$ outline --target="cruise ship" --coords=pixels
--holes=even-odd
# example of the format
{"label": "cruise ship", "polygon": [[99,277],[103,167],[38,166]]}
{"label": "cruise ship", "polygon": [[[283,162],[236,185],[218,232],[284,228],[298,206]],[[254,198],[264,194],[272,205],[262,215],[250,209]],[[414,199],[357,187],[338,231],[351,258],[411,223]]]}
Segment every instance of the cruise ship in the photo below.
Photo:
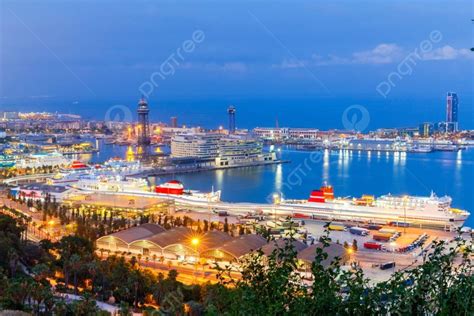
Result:
{"label": "cruise ship", "polygon": [[14,167],[16,163],[15,162],[14,158],[8,156],[2,155],[0,155],[0,168],[9,168]]}
{"label": "cruise ship", "polygon": [[18,168],[35,168],[47,166],[63,166],[70,165],[71,161],[58,152],[53,152],[51,153],[43,153],[33,154],[21,157],[15,161],[15,166]]}
{"label": "cruise ship", "polygon": [[185,190],[183,185],[180,181],[176,180],[172,180],[162,184],[155,187],[155,192],[158,196],[169,197],[177,197],[192,201],[220,202],[221,191],[212,191],[208,193],[202,193],[198,191],[192,190]]}
{"label": "cruise ship", "polygon": [[439,197],[432,193],[429,197],[411,196],[399,196],[388,194],[376,198],[370,195],[364,195],[360,198],[336,198],[332,186],[323,185],[319,190],[313,190],[308,200],[300,201],[287,201],[283,200],[279,207],[291,207],[297,211],[299,210],[316,218],[332,220],[372,222],[384,224],[421,226],[425,225],[448,226],[461,227],[470,214],[469,212],[451,207],[452,198],[448,196]]}
{"label": "cruise ship", "polygon": [[147,181],[144,179],[135,178],[125,179],[118,175],[114,176],[109,176],[102,174],[97,175],[95,174],[83,174],[78,176],[76,181],[69,183],[70,187],[84,191],[102,192],[105,193],[115,193],[119,192],[124,193],[128,192],[131,193],[135,193],[150,192],[149,187]]}

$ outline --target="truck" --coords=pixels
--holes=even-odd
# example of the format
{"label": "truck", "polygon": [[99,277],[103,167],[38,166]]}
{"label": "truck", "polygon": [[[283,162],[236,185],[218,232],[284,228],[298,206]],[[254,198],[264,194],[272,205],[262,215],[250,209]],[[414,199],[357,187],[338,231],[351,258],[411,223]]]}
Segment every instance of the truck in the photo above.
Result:
{"label": "truck", "polygon": [[361,236],[366,236],[370,233],[369,232],[367,229],[359,227],[352,227],[348,229],[351,234],[353,234]]}
{"label": "truck", "polygon": [[389,223],[390,226],[401,227],[408,227],[411,225],[407,222],[395,221],[393,221]]}
{"label": "truck", "polygon": [[392,235],[397,233],[397,231],[393,229],[383,228],[379,230],[379,233],[388,234],[392,234]]}
{"label": "truck", "polygon": [[382,270],[386,270],[389,269],[394,268],[396,264],[395,263],[394,261],[390,261],[392,262],[387,262],[380,265],[380,269]]}
{"label": "truck", "polygon": [[346,228],[344,225],[340,224],[330,224],[328,228],[330,229],[328,230],[339,231],[345,231],[346,229]]}
{"label": "truck", "polygon": [[311,219],[311,215],[304,214],[300,213],[294,213],[293,216],[293,218],[298,219]]}
{"label": "truck", "polygon": [[372,242],[366,242],[363,245],[365,246],[363,247],[367,249],[382,250],[382,245],[380,243]]}
{"label": "truck", "polygon": [[373,237],[374,240],[378,241],[389,242],[393,235],[392,234],[382,233],[377,233],[379,234],[374,234]]}
{"label": "truck", "polygon": [[363,228],[365,228],[369,230],[377,230],[377,231],[381,229],[382,227],[381,225],[373,224],[366,224],[368,225],[364,225]]}

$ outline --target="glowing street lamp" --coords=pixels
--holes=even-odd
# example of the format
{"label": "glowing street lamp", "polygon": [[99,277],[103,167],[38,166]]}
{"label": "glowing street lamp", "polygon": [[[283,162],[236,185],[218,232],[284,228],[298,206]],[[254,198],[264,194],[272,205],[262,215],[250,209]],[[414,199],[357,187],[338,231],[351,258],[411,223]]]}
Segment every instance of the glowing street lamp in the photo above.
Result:
{"label": "glowing street lamp", "polygon": [[[397,242],[394,241],[390,242],[390,244],[391,248],[392,246],[393,256],[393,262],[395,263],[395,257],[396,243]],[[395,264],[394,265],[394,272],[395,270]]]}
{"label": "glowing street lamp", "polygon": [[192,238],[191,243],[192,245],[196,247],[198,246],[200,242],[199,238]]}
{"label": "glowing street lamp", "polygon": [[199,260],[199,256],[198,247],[200,243],[200,239],[196,237],[195,237],[191,239],[191,244],[195,247],[196,255],[197,255],[194,266],[195,266],[194,277],[194,281],[196,281],[197,265]]}

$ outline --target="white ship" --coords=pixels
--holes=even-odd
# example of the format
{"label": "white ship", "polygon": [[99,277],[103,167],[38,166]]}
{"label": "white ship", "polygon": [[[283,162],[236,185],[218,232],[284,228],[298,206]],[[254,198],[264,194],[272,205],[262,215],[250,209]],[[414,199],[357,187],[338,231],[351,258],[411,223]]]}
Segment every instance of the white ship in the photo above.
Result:
{"label": "white ship", "polygon": [[64,166],[70,164],[71,161],[63,156],[62,154],[57,152],[51,153],[45,153],[33,154],[21,157],[15,161],[15,166],[18,168],[35,168],[47,166]]}
{"label": "white ship", "polygon": [[200,192],[195,190],[185,190],[183,185],[178,181],[175,180],[156,186],[153,190],[145,179],[137,178],[124,178],[119,175],[112,176],[103,174],[89,174],[85,173],[71,177],[66,177],[61,179],[65,185],[83,192],[94,192],[106,194],[126,194],[150,197],[159,197],[174,200],[177,202],[204,202],[211,203],[220,201],[221,191],[214,191],[207,193]]}
{"label": "white ship", "polygon": [[213,202],[220,202],[221,191],[212,191],[208,193],[203,193],[198,191],[192,190],[185,190],[183,184],[179,181],[175,180],[171,180],[163,184],[156,186],[154,192],[159,196],[177,199],[178,200],[198,201]]}
{"label": "white ship", "polygon": [[384,195],[378,198],[369,195],[365,195],[358,199],[342,198],[335,198],[332,186],[323,186],[318,190],[312,191],[310,198],[306,201],[282,201],[279,207],[291,207],[296,212],[300,212],[306,216],[310,215],[314,218],[322,218],[330,220],[340,220],[369,222],[402,226],[409,226],[432,225],[450,227],[461,227],[470,214],[469,212],[451,207],[452,200],[449,196],[437,197],[433,192],[430,197]]}
{"label": "white ship", "polygon": [[99,175],[89,174],[84,174],[78,176],[76,181],[70,183],[69,186],[76,189],[84,191],[102,192],[105,193],[109,192],[110,193],[127,193],[125,192],[135,193],[150,192],[148,184],[146,180],[137,178],[123,179],[120,175],[114,176]]}
{"label": "white ship", "polygon": [[106,178],[113,178],[117,179],[117,177],[122,178],[136,174],[147,169],[138,162],[132,162],[119,159],[111,159],[103,164],[89,165],[79,161],[74,161],[65,167],[61,168],[61,172],[48,179],[49,184],[64,184],[78,182],[81,177],[93,179],[102,176]]}

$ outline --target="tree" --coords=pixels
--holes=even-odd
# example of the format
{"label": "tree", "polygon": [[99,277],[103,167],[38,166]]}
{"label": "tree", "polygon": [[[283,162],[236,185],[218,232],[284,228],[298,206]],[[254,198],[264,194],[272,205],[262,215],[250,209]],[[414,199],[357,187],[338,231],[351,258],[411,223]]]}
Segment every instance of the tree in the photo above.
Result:
{"label": "tree", "polygon": [[354,239],[352,244],[352,248],[355,252],[356,251],[358,250],[358,246],[357,241],[358,240]]}
{"label": "tree", "polygon": [[[371,285],[359,266],[352,265],[351,269],[342,269],[338,258],[327,264],[328,253],[326,249],[331,243],[327,233],[320,238],[323,247],[317,247],[314,260],[310,268],[313,281],[309,288],[304,286],[298,270],[298,261],[291,243],[287,241],[283,247],[277,247],[270,256],[266,257],[259,251],[241,261],[242,273],[241,279],[233,280],[229,269],[222,269],[219,274],[219,288],[207,286],[201,295],[207,314],[275,315],[470,315],[474,309],[474,266],[470,258],[473,254],[473,247],[464,240],[458,241],[456,245],[448,247],[445,242],[434,242],[425,257],[423,264],[397,272],[387,281]],[[219,306],[219,302],[226,302],[226,306]],[[230,283],[231,287],[225,287]]]}
{"label": "tree", "polygon": [[224,226],[223,228],[224,232],[228,233],[229,231],[229,226],[227,217],[226,217],[224,222]]}
{"label": "tree", "polygon": [[78,274],[81,269],[82,265],[82,261],[80,255],[73,253],[69,259],[66,264],[68,265],[73,274],[73,276],[74,294],[77,295],[78,281]]}

